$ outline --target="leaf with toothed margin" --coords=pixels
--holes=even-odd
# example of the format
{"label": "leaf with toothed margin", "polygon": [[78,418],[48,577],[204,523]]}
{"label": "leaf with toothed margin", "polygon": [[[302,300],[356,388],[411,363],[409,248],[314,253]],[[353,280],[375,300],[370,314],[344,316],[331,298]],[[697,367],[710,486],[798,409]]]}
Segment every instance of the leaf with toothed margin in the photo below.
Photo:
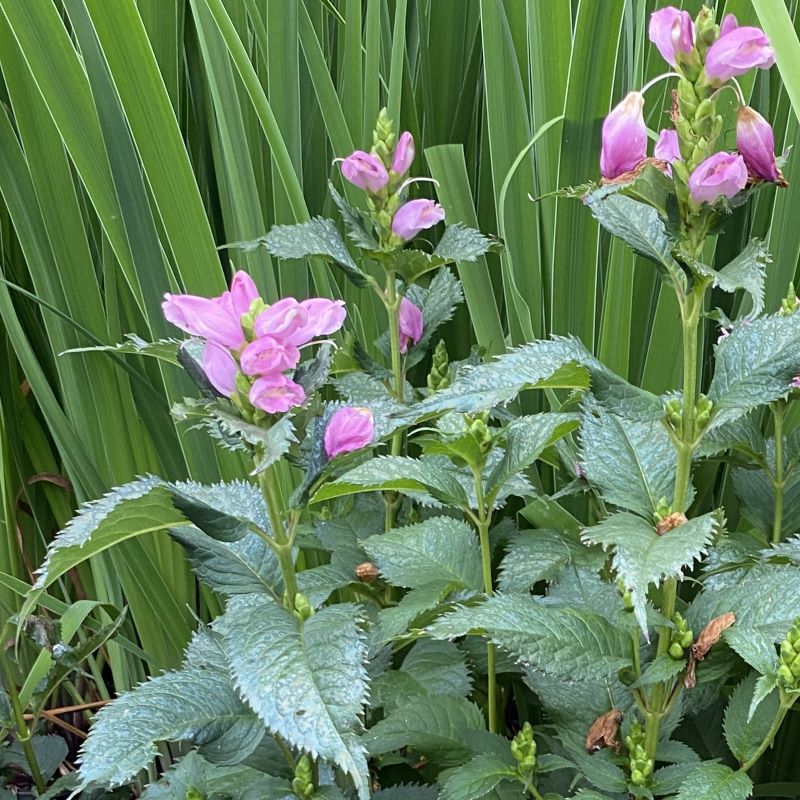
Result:
{"label": "leaf with toothed margin", "polygon": [[369,251],[378,251],[380,246],[371,229],[373,224],[371,220],[362,212],[348,203],[338,192],[331,181],[328,181],[328,187],[332,198],[338,209],[347,229],[347,235],[355,245],[361,249]]}
{"label": "leaf with toothed margin", "polygon": [[429,634],[436,639],[451,639],[479,632],[497,645],[515,656],[523,663],[569,680],[585,680],[609,677],[630,663],[630,635],[611,625],[608,620],[591,611],[545,605],[528,595],[494,595],[485,602],[473,607],[462,607],[442,617],[427,628]]}
{"label": "leaf with toothed margin", "polygon": [[152,342],[146,341],[134,333],[129,333],[124,335],[125,341],[117,344],[74,348],[64,351],[58,355],[94,352],[109,352],[125,354],[132,354],[150,356],[174,365],[179,365],[177,354],[182,341],[177,339],[163,339]]}
{"label": "leaf with toothed margin", "polygon": [[740,770],[735,771],[725,765],[714,762],[706,762],[697,766],[682,784],[675,800],[744,800],[752,795],[753,784],[747,773]]}
{"label": "leaf with toothed margin", "polygon": [[98,712],[89,734],[81,749],[80,779],[82,789],[91,784],[110,786],[121,785],[151,763],[158,753],[158,742],[182,742],[196,744],[204,757],[220,764],[240,763],[257,747],[263,735],[263,726],[252,710],[243,703],[233,685],[218,638],[210,631],[200,630],[187,648],[184,667],[149,680],[109,703]]}
{"label": "leaf with toothed margin", "polygon": [[759,677],[757,672],[753,671],[739,683],[731,696],[725,711],[724,722],[724,731],[725,739],[731,752],[740,764],[750,759],[766,736],[778,712],[780,703],[779,693],[774,689],[753,708],[753,702]]}
{"label": "leaf with toothed margin", "polygon": [[366,643],[360,628],[360,613],[356,605],[346,604],[324,607],[304,622],[264,595],[240,595],[230,599],[225,613],[215,621],[214,628],[220,632],[237,687],[268,729],[292,746],[336,765],[351,777],[360,799],[369,798],[369,776],[365,754],[359,737],[361,712],[367,696]]}
{"label": "leaf with toothed margin", "polygon": [[647,592],[650,585],[659,585],[662,579],[675,576],[682,578],[684,570],[706,553],[720,524],[719,515],[714,512],[690,520],[663,534],[659,535],[651,524],[632,514],[622,512],[608,517],[596,526],[586,529],[582,536],[584,542],[600,546],[613,552],[612,566],[631,594],[635,615],[644,634],[648,637],[646,604]]}
{"label": "leaf with toothed margin", "polygon": [[439,779],[443,786],[439,800],[482,800],[503,781],[521,782],[516,763],[510,754],[505,758],[492,754],[479,755],[462,765],[442,774]]}

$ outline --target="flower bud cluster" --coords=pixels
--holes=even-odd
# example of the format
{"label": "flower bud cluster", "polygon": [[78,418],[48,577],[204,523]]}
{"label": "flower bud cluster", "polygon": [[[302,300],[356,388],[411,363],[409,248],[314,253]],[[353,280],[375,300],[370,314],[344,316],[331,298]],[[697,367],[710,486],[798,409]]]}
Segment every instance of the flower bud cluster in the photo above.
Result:
{"label": "flower bud cluster", "polygon": [[625,738],[625,742],[628,752],[631,783],[636,786],[644,786],[653,772],[654,762],[652,758],[648,758],[644,746],[645,733],[638,721],[634,720],[629,734]]}
{"label": "flower bud cluster", "polygon": [[790,282],[786,296],[782,299],[780,308],[778,312],[780,316],[787,316],[796,312],[800,307],[800,298],[796,294],[793,282]]}
{"label": "flower bud cluster", "polygon": [[292,790],[295,796],[301,800],[309,800],[314,795],[315,791],[313,780],[313,766],[309,755],[303,755],[298,761],[295,767],[293,779],[291,783]]}
{"label": "flower bud cluster", "polygon": [[491,449],[493,444],[493,435],[492,431],[488,425],[488,413],[484,412],[479,414],[469,415],[465,415],[468,430],[470,434],[477,443],[484,454],[488,453]]}
{"label": "flower bud cluster", "polygon": [[442,339],[438,343],[433,353],[431,369],[426,380],[429,391],[433,393],[447,388],[450,384],[450,363],[445,341]]}
{"label": "flower bud cluster", "polygon": [[691,645],[694,638],[692,630],[688,626],[687,621],[677,611],[673,616],[672,620],[674,627],[671,633],[671,640],[668,652],[671,658],[675,660],[683,660],[685,657],[685,652]]}
{"label": "flower bud cluster", "polygon": [[415,155],[414,141],[410,132],[406,131],[397,136],[387,110],[383,108],[380,112],[373,135],[373,145],[370,152],[356,151],[342,160],[342,174],[349,182],[367,192],[367,206],[376,228],[382,246],[386,249],[395,249],[414,237],[422,230],[434,226],[444,218],[444,210],[439,204],[427,199],[406,200],[406,191],[409,184],[408,174]]}
{"label": "flower bud cluster", "polygon": [[616,585],[619,593],[622,600],[623,608],[626,612],[634,612],[634,604],[631,590],[627,589],[624,582],[620,579],[618,579]]}
{"label": "flower bud cluster", "polygon": [[790,628],[780,646],[778,677],[778,683],[786,690],[792,691],[800,689],[800,617],[798,617]]}
{"label": "flower bud cluster", "polygon": [[517,763],[517,768],[519,775],[527,779],[536,768],[536,756],[537,748],[533,733],[533,729],[530,723],[526,721],[523,725],[521,729],[512,740],[510,746],[512,755]]}
{"label": "flower bud cluster", "polygon": [[[680,438],[683,434],[683,403],[682,398],[676,397],[671,397],[665,404],[664,408],[667,421],[669,425]],[[695,407],[695,423],[696,433],[702,431],[710,422],[713,409],[713,402],[705,395],[701,393],[698,397]]]}
{"label": "flower bud cluster", "polygon": [[300,361],[300,349],[319,337],[333,333],[341,327],[346,315],[343,301],[316,298],[300,301],[288,296],[270,305],[264,302],[250,276],[239,270],[233,277],[229,290],[216,297],[209,298],[192,295],[165,294],[162,309],[167,320],[188,333],[204,340],[202,367],[211,384],[222,395],[232,400],[246,416],[256,421],[266,414],[283,413],[306,401],[305,390],[287,375]]}

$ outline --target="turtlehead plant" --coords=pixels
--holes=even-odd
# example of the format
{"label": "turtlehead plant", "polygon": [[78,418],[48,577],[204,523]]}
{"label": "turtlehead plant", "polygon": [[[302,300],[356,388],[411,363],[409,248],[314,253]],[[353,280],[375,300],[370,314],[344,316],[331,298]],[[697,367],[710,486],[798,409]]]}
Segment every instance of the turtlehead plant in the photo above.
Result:
{"label": "turtlehead plant", "polygon": [[[337,160],[344,194],[329,186],[347,237],[332,220],[315,218],[233,247],[265,247],[278,259],[324,259],[353,284],[382,298],[387,330],[375,343],[359,341],[345,305],[336,299],[265,298],[245,272],[235,272],[229,290],[212,299],[168,293],[163,313],[191,338],[150,344],[133,339],[117,350],[156,356],[189,372],[200,394],[175,405],[175,417],[210,435],[242,472],[237,481],[211,486],[146,476],[85,507],[54,541],[25,609],[78,562],[130,537],[161,530],[184,547],[198,578],[223,600],[223,613],[198,627],[181,668],[153,677],[100,710],[81,753],[80,787],[125,785],[156,759],[165,742],[181,757],[143,792],[143,800],[212,796],[349,800],[534,800],[655,798],[739,800],[752,795],[755,783],[781,780],[781,760],[770,751],[800,691],[800,442],[787,411],[800,384],[800,304],[792,288],[776,313],[762,313],[767,249],[755,240],[718,272],[705,263],[731,212],[755,192],[785,185],[769,122],[746,104],[736,76],[772,66],[775,54],[763,33],[703,8],[696,17],[670,6],[652,14],[649,36],[670,70],[640,90],[629,92],[603,123],[599,181],[563,193],[580,199],[597,221],[654,267],[675,296],[683,350],[683,384],[659,397],[618,377],[572,336],[536,341],[487,361],[477,351],[460,361],[433,337],[462,297],[451,263],[462,269],[500,243],[460,224],[448,225],[444,208],[417,193],[414,140],[381,112],[370,147]],[[658,80],[674,81],[669,122],[650,132],[644,118],[646,91]],[[738,293],[740,314],[730,319],[708,301],[718,293]],[[715,324],[721,327],[711,363],[698,358],[699,341]],[[708,492],[694,486],[698,469],[720,475]],[[733,94],[738,109],[720,103]]]}

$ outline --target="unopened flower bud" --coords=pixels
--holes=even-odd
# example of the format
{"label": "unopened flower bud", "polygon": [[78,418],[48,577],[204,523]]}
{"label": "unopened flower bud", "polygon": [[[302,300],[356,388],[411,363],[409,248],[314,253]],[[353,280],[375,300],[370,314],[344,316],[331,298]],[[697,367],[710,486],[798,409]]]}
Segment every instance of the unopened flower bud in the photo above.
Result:
{"label": "unopened flower bud", "polygon": [[400,352],[404,354],[408,352],[409,347],[413,344],[417,344],[422,338],[424,329],[424,319],[421,311],[418,306],[403,296],[401,300],[398,315],[399,337]]}
{"label": "unopened flower bud", "polygon": [[409,171],[415,155],[414,141],[410,132],[404,131],[401,135],[397,143],[394,153],[392,165],[392,171],[398,175],[402,175]]}
{"label": "unopened flower bud", "polygon": [[695,20],[697,37],[704,45],[709,45],[716,40],[718,33],[717,27],[714,20],[714,14],[712,10],[704,5]]}
{"label": "unopened flower bud", "polygon": [[674,512],[658,520],[656,527],[657,534],[661,536],[666,534],[670,531],[687,522],[687,519],[685,515],[679,512]]}
{"label": "unopened flower bud", "polygon": [[774,136],[772,128],[765,118],[749,106],[744,106],[739,109],[737,116],[736,135],[737,148],[743,159],[750,173],[755,177],[774,182],[779,181],[779,174],[774,153]]}
{"label": "unopened flower bud", "polygon": [[680,10],[674,7],[669,6],[656,11],[651,14],[648,32],[650,39],[657,48],[666,62],[673,67],[677,65],[677,53],[690,53],[694,47],[695,26],[688,12]]}
{"label": "unopened flower bud", "polygon": [[304,621],[310,618],[314,613],[314,609],[307,597],[301,593],[297,593],[294,599],[295,613],[300,619]]}
{"label": "unopened flower bud", "polygon": [[374,154],[361,151],[356,151],[342,161],[342,173],[346,180],[361,189],[375,194],[385,187],[389,178],[388,172],[382,160]]}
{"label": "unopened flower bud", "polygon": [[800,686],[800,617],[798,617],[790,628],[780,646],[779,657],[778,679],[779,683],[785,690],[792,691],[797,690]]}
{"label": "unopened flower bud", "polygon": [[449,358],[445,342],[442,338],[438,343],[433,353],[431,369],[426,380],[428,388],[431,392],[441,391],[450,385],[449,366]]}
{"label": "unopened flower bud", "polygon": [[640,92],[630,92],[607,116],[602,127],[600,168],[602,176],[607,179],[614,179],[626,172],[633,170],[647,155],[647,131],[643,116],[644,98]]}
{"label": "unopened flower bud", "polygon": [[372,442],[374,434],[373,414],[369,408],[348,406],[338,409],[331,417],[326,426],[324,436],[324,449],[329,460],[339,455],[357,451],[367,446]]}
{"label": "unopened flower bud", "polygon": [[357,578],[360,582],[371,583],[378,579],[379,575],[379,571],[376,565],[371,562],[364,562],[356,566],[355,573]]}
{"label": "unopened flower bud", "polygon": [[536,763],[536,755],[537,749],[532,727],[529,722],[526,721],[521,729],[512,740],[510,747],[512,755],[518,765],[518,772],[523,776],[529,775],[535,769]]}
{"label": "unopened flower bud", "polygon": [[315,789],[313,782],[313,769],[310,758],[305,754],[298,761],[295,767],[294,776],[291,784],[293,793],[301,800],[308,800],[313,796]]}

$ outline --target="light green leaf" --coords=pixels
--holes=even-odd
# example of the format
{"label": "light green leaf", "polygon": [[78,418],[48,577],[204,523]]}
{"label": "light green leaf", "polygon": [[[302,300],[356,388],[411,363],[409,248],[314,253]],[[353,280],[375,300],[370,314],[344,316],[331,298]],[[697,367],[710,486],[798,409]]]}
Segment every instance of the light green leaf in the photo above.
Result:
{"label": "light green leaf", "polygon": [[684,568],[689,567],[707,551],[719,524],[716,514],[712,513],[692,519],[660,536],[652,525],[629,513],[622,512],[611,516],[596,526],[586,530],[582,537],[585,542],[602,546],[606,550],[613,550],[613,567],[619,577],[630,591],[636,617],[643,631],[647,637],[646,598],[649,585],[658,585],[663,578],[674,577],[683,578]]}
{"label": "light green leaf", "polygon": [[183,343],[180,339],[163,339],[152,342],[146,341],[136,334],[130,333],[125,335],[126,341],[113,345],[97,346],[74,348],[65,351],[61,355],[92,352],[110,352],[150,356],[177,366],[179,365],[177,354],[178,350]]}
{"label": "light green leaf", "polygon": [[520,781],[512,758],[504,759],[498,756],[488,754],[478,756],[464,764],[444,774],[440,779],[443,784],[440,800],[479,800],[483,798],[504,780]]}
{"label": "light green leaf", "polygon": [[466,523],[450,517],[440,516],[428,519],[420,523],[396,529],[370,537],[363,542],[363,547],[377,565],[388,582],[394,585],[409,588],[417,588],[439,581],[470,589],[480,590],[482,586],[480,548],[476,534]]}
{"label": "light green leaf", "polygon": [[438,256],[450,262],[473,262],[490,251],[498,251],[502,248],[502,244],[499,240],[488,237],[476,230],[460,223],[447,226],[434,252],[434,256]]}
{"label": "light green leaf", "polygon": [[366,672],[364,666],[366,649],[357,607],[349,604],[326,607],[303,622],[264,595],[240,595],[230,598],[225,614],[216,620],[215,627],[221,634],[235,680],[240,692],[271,732],[282,737],[287,743],[313,755],[332,762],[353,778],[359,798],[369,797],[369,780],[366,759],[357,735],[360,725],[359,717],[367,694]]}
{"label": "light green leaf", "polygon": [[347,229],[348,236],[358,248],[369,251],[378,251],[380,246],[372,231],[372,223],[364,213],[350,205],[338,192],[331,181],[328,181],[328,188],[332,198],[340,213]]}
{"label": "light green leaf", "polygon": [[676,800],[744,800],[750,796],[753,788],[752,782],[746,773],[739,771],[734,771],[729,767],[722,764],[711,762],[706,762],[697,767],[682,784]]}
{"label": "light green leaf", "polygon": [[683,671],[686,666],[686,661],[673,659],[668,655],[662,655],[656,657],[652,662],[645,667],[640,678],[635,683],[631,685],[631,688],[637,688],[671,680]]}
{"label": "light green leaf", "polygon": [[212,633],[199,631],[187,650],[185,666],[180,670],[163,674],[122,695],[99,711],[87,739],[81,749],[81,788],[95,782],[109,787],[123,784],[148,765],[158,753],[157,742],[188,742],[200,747],[202,754],[218,763],[239,763],[260,743],[262,726],[255,714],[239,698],[227,669],[223,652]]}
{"label": "light green leaf", "polygon": [[392,267],[407,285],[411,285],[423,275],[447,264],[449,260],[415,249],[403,249],[394,255],[392,261]]}
{"label": "light green leaf", "polygon": [[605,618],[589,611],[545,605],[527,595],[496,595],[476,607],[463,607],[441,618],[428,627],[428,631],[434,638],[451,639],[474,633],[481,633],[526,664],[570,680],[584,680],[615,675],[618,670],[629,664],[629,636],[612,626]]}
{"label": "light green leaf", "polygon": [[415,621],[427,612],[433,613],[453,590],[452,586],[443,580],[437,580],[408,591],[396,606],[383,609],[379,612],[376,639],[381,643],[389,642],[396,637],[403,635]]}
{"label": "light green leaf", "polygon": [[727,744],[738,763],[742,764],[750,758],[767,735],[779,709],[780,701],[778,691],[774,690],[758,703],[751,716],[750,711],[754,698],[759,677],[758,673],[753,671],[736,687],[727,705],[724,720],[724,733]]}
{"label": "light green leaf", "polygon": [[677,454],[661,421],[644,422],[625,418],[605,410],[595,402],[587,401],[582,418],[580,433],[582,464],[587,479],[599,489],[606,501],[650,519],[662,498],[671,499],[674,490]]}

